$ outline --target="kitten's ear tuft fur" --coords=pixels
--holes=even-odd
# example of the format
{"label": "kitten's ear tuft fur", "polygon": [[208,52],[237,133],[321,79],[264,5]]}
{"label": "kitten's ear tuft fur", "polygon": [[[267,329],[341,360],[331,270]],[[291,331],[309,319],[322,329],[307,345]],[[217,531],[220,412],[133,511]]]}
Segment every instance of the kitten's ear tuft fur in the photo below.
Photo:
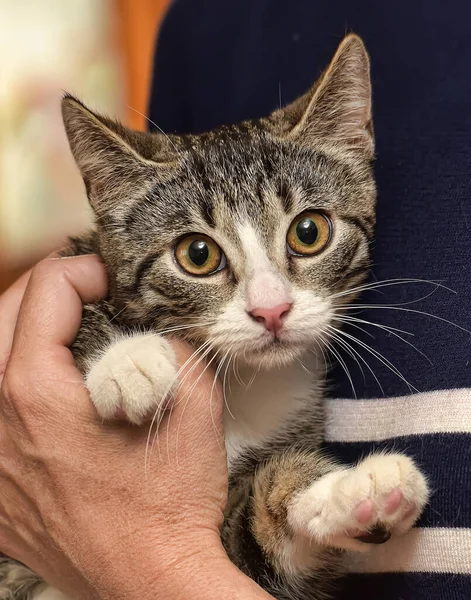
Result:
{"label": "kitten's ear tuft fur", "polygon": [[288,137],[313,147],[320,147],[343,154],[370,160],[374,157],[374,138],[372,120],[370,69],[369,58],[363,42],[357,35],[350,34],[341,43],[330,64],[313,87],[307,93],[285,108],[272,113],[271,121],[278,124],[278,130]]}
{"label": "kitten's ear tuft fur", "polygon": [[172,155],[168,140],[163,136],[129,130],[119,123],[92,111],[71,95],[66,95],[62,101],[62,115],[71,150],[84,180],[88,196],[93,209],[102,212],[119,203],[132,185],[135,189],[158,175],[162,166],[172,162],[176,158]]}

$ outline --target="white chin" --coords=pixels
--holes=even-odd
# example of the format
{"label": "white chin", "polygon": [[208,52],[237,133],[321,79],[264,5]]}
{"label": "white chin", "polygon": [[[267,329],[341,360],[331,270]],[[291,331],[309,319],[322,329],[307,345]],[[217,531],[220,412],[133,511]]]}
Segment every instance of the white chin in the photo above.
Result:
{"label": "white chin", "polygon": [[282,367],[293,362],[302,355],[305,350],[300,347],[284,345],[274,345],[267,346],[259,350],[240,354],[240,361],[248,366],[269,370],[269,369]]}

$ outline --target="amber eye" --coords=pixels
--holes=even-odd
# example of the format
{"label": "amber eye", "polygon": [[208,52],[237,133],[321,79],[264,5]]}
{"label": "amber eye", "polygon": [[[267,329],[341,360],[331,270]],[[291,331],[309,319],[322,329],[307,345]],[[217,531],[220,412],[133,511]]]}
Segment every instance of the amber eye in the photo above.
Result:
{"label": "amber eye", "polygon": [[210,238],[202,234],[191,234],[181,239],[176,246],[175,251],[175,256],[178,263],[184,270],[193,275],[200,276],[209,275],[224,268],[226,261],[225,257],[218,245]]}
{"label": "amber eye", "polygon": [[288,231],[287,238],[288,251],[292,254],[299,256],[311,256],[320,252],[327,246],[331,238],[332,232],[332,225],[331,221],[324,213],[313,211],[303,213],[294,219]]}

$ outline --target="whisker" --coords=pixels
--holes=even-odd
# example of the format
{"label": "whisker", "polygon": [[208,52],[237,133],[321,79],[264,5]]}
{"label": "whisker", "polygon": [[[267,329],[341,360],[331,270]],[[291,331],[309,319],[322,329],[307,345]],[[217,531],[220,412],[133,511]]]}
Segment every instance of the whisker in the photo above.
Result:
{"label": "whisker", "polygon": [[352,321],[358,321],[378,328],[385,331],[390,334],[396,337],[406,344],[413,348],[416,352],[426,359],[432,366],[434,364],[427,355],[420,350],[413,344],[407,340],[397,333],[398,330],[402,333],[410,335],[414,335],[414,334],[391,327],[369,321],[360,319],[357,319],[353,317],[348,317],[345,319],[341,318],[337,318],[340,322],[344,322],[348,323],[352,326],[358,328],[366,333],[368,333],[365,329],[358,326]]}
{"label": "whisker", "polygon": [[303,370],[310,375],[314,375],[302,362],[299,358],[295,359],[297,360]]}
{"label": "whisker", "polygon": [[[214,377],[210,395],[210,408],[213,425],[216,432],[218,432],[216,425],[214,421],[212,410],[212,401],[214,389],[218,378],[220,373],[227,358],[230,352],[230,348],[224,356],[220,362],[216,370]],[[223,388],[223,396],[225,401],[224,386]],[[227,368],[226,371],[227,373]]]}
{"label": "whisker", "polygon": [[238,368],[237,357],[235,357],[233,363],[233,370],[234,376],[236,380],[243,388],[245,385],[241,378],[240,373]]}
{"label": "whisker", "polygon": [[331,326],[327,326],[338,333],[338,334],[348,338],[348,339],[364,348],[365,350],[371,354],[385,366],[387,367],[394,373],[403,381],[404,381],[411,391],[420,392],[415,387],[411,385],[398,369],[386,358],[382,354],[354,336],[336,328]]}
{"label": "whisker", "polygon": [[[326,378],[331,365],[324,351],[324,349],[320,342],[316,339],[314,340],[320,351],[321,352],[324,366],[324,378]],[[326,346],[328,346],[328,339],[323,337],[321,332],[322,341],[323,341]],[[313,351],[314,354],[316,358],[317,364],[319,360],[319,357],[317,353]]]}
{"label": "whisker", "polygon": [[[223,391],[224,403],[228,413],[232,418],[234,420],[236,419],[235,418],[230,408],[229,404],[227,400],[226,391],[226,380],[228,372],[231,362],[234,358],[234,355],[231,355],[227,364],[224,375],[223,380]],[[229,393],[231,393],[230,388],[230,378],[229,381]]]}
{"label": "whisker", "polygon": [[336,316],[335,315],[334,320],[339,322],[342,323],[348,323],[351,327],[355,327],[357,329],[361,331],[370,337],[374,339],[376,339],[374,335],[363,327],[353,322],[349,319],[341,316]]}
{"label": "whisker", "polygon": [[[333,346],[329,343],[328,349],[333,355],[342,367],[350,383],[353,394],[356,399],[357,395],[350,372],[345,362],[341,356]],[[330,326],[329,327],[330,330]]]}
{"label": "whisker", "polygon": [[[175,445],[177,464],[178,466],[178,443],[180,427],[182,422],[184,412],[188,403],[191,399],[193,390],[198,384],[200,380],[213,361],[216,359],[217,354],[216,352],[207,363],[202,371],[196,380],[180,399],[178,404],[184,402],[184,404],[177,429],[177,432],[175,441]],[[190,369],[192,370],[198,366],[212,350],[212,346],[210,345],[200,357],[195,365]],[[167,425],[167,451],[169,452],[168,444],[169,440],[169,431],[171,412]],[[182,381],[184,382],[188,374],[187,372]]]}
{"label": "whisker", "polygon": [[109,321],[109,323],[111,323],[120,315],[127,309],[127,306],[124,306],[121,310],[116,313]]}
{"label": "whisker", "polygon": [[354,359],[358,366],[362,374],[364,382],[366,383],[366,377],[363,368],[358,360],[357,356],[356,356],[351,347],[346,340],[344,340],[339,336],[335,333],[331,332],[331,336],[334,341],[338,343],[345,352]]}
{"label": "whisker", "polygon": [[[342,315],[339,317],[335,317],[335,318],[349,323],[354,322],[362,323],[366,325],[369,325],[383,329],[389,333],[396,332],[415,337],[414,333],[408,331],[388,325],[381,324],[371,321],[354,317],[350,315]],[[364,329],[361,329],[366,333],[368,332]]]}
{"label": "whisker", "polygon": [[[216,352],[207,363],[204,368],[202,372],[198,377],[189,390],[185,393],[186,401],[181,413],[176,435],[175,439],[176,457],[177,467],[178,465],[178,445],[180,430],[183,418],[184,413],[188,405],[191,400],[193,391],[197,386],[207,370],[211,365],[214,360],[216,360],[218,352]],[[210,411],[213,425],[214,429],[220,438],[223,439],[223,437],[217,428],[214,419],[211,407],[212,405],[212,395],[217,375],[216,375],[211,389],[210,402]]]}
{"label": "whisker", "polygon": [[196,328],[207,326],[212,324],[214,322],[194,322],[196,323],[173,326],[163,330],[156,329],[156,333],[160,335],[165,335],[169,333]]}
{"label": "whisker", "polygon": [[424,315],[446,323],[455,327],[466,333],[471,334],[471,332],[465,328],[449,320],[439,316],[423,311],[418,310],[416,309],[404,308],[400,305],[386,305],[366,304],[361,305],[357,305],[356,307],[350,306],[345,306],[343,310],[349,310],[354,308],[363,310],[370,309],[381,309],[396,310],[418,314]]}
{"label": "whisker", "polygon": [[251,377],[248,383],[245,387],[245,391],[247,392],[253,384],[257,375],[260,371],[260,366],[256,369],[254,369]]}
{"label": "whisker", "polygon": [[[191,373],[198,365],[205,358],[214,351],[214,347],[210,344],[210,346],[208,347],[200,358],[198,363],[194,365],[191,369],[185,376],[182,381],[182,384]],[[179,401],[182,402],[184,398],[188,395],[192,393],[192,392],[199,382],[200,379],[206,369],[205,368],[197,379],[185,393]],[[210,364],[217,359],[218,352],[216,350],[208,363]]]}
{"label": "whisker", "polygon": [[133,107],[128,105],[127,104],[127,108],[128,108],[146,119],[148,122],[156,127],[160,133],[164,135],[164,136],[169,142],[173,147],[176,153],[180,155],[181,151],[177,149],[176,145],[174,143],[166,133],[153,121],[146,115],[142,113]]}
{"label": "whisker", "polygon": [[[157,438],[160,423],[163,418],[165,410],[161,410],[157,409],[155,412],[150,425],[146,443],[145,456],[145,473],[150,466],[149,458],[151,454]],[[210,344],[209,342],[205,342],[203,345],[196,349],[180,368],[176,374],[172,382],[168,387],[164,394],[163,398],[165,399],[170,392],[184,370],[190,362]],[[151,436],[155,425],[155,434],[151,444]],[[166,407],[172,398],[169,396]],[[156,423],[157,416],[160,417],[158,422]]]}
{"label": "whisker", "polygon": [[[347,345],[350,349],[358,358],[358,359],[362,361],[374,378],[378,385],[380,389],[383,396],[385,395],[384,390],[378,378],[374,372],[372,368],[366,360],[354,347],[349,344],[347,340],[342,340],[343,343]],[[366,381],[365,374],[362,368],[360,367],[365,382]],[[335,337],[338,343],[340,342],[340,337]],[[335,335],[334,333],[330,335]]]}
{"label": "whisker", "polygon": [[[332,295],[331,298],[337,298],[352,294],[353,293],[369,290],[374,290],[385,287],[408,284],[423,283],[433,285],[437,288],[441,288],[456,294],[456,291],[438,282],[431,280],[426,280],[415,278],[401,278],[396,279],[392,279],[376,282],[372,282],[357,286]],[[434,289],[431,293],[435,293]]]}

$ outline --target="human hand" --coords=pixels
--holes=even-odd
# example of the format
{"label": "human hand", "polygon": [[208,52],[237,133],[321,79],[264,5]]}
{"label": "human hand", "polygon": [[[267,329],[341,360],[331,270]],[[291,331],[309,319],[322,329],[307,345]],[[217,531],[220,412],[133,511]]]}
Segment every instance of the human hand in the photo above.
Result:
{"label": "human hand", "polygon": [[[219,385],[213,386],[213,373],[199,365],[185,378],[173,412],[163,420],[152,450],[148,452],[148,429],[99,422],[68,347],[79,329],[82,303],[93,301],[107,294],[104,268],[95,256],[44,261],[0,298],[0,480],[0,551],[26,564],[51,584],[74,597],[127,598],[221,598],[269,598],[229,562],[218,537],[227,493],[226,457],[222,437],[222,405]],[[175,342],[179,365],[189,357],[189,349]],[[199,382],[190,395],[186,394],[199,377]]]}

